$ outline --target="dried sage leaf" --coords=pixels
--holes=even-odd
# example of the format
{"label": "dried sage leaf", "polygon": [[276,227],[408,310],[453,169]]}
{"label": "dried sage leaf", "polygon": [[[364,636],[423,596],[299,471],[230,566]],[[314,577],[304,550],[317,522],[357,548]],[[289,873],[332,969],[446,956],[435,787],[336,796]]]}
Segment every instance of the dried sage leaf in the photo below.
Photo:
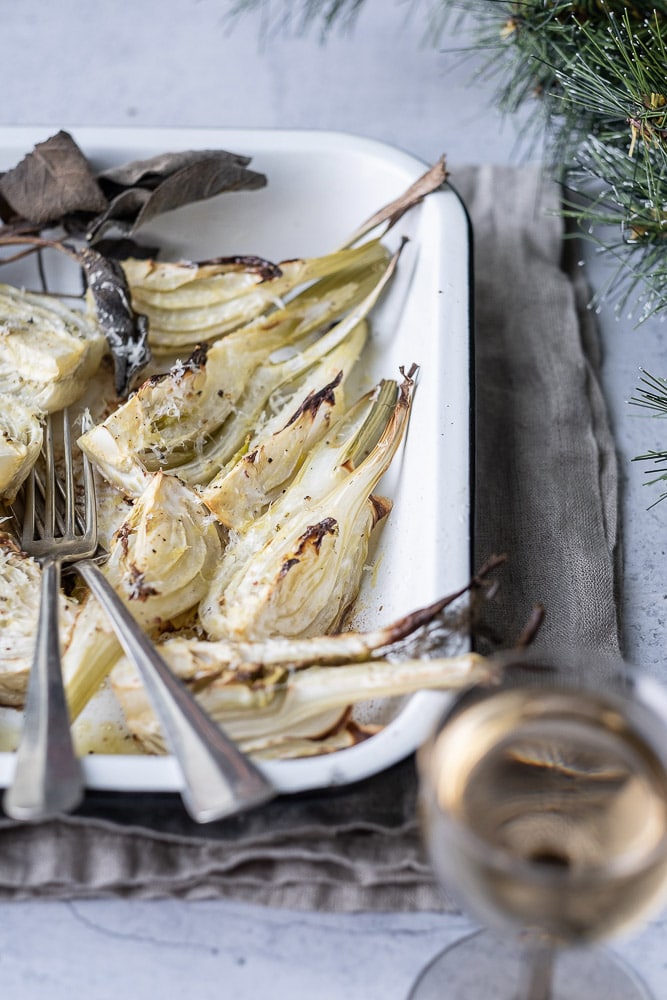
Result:
{"label": "dried sage leaf", "polygon": [[346,245],[350,246],[378,226],[386,222],[388,229],[394,226],[406,212],[421,201],[429,194],[439,189],[446,182],[448,175],[444,154],[440,159],[413,183],[402,195],[382,208],[368,219],[348,238]]}
{"label": "dried sage leaf", "polygon": [[99,185],[110,200],[109,208],[95,220],[91,228],[95,231],[113,221],[134,231],[159,214],[192,202],[205,199],[226,191],[259,189],[267,184],[266,175],[248,169],[249,157],[222,150],[196,150],[162,154],[145,160],[134,161],[98,174]]}
{"label": "dried sage leaf", "polygon": [[107,201],[86,158],[69,133],[61,130],[45,141],[36,145],[17,165],[0,176],[0,209],[4,222],[19,217],[43,226],[60,220],[70,213],[80,212],[99,213],[105,210]]}
{"label": "dried sage leaf", "polygon": [[130,293],[123,270],[119,263],[104,256],[91,247],[81,249],[78,256],[86,276],[90,293],[94,302],[98,321],[107,338],[114,362],[116,393],[123,398],[130,390],[135,375],[145,367],[151,357],[148,342],[148,321],[144,315],[135,313],[131,305]]}
{"label": "dried sage leaf", "polygon": [[151,190],[155,188],[167,177],[181,169],[201,160],[216,157],[221,161],[232,161],[242,167],[247,167],[251,160],[248,156],[221,150],[192,150],[158,154],[149,158],[131,161],[102,171],[97,175],[100,185],[110,197],[119,190],[135,187],[143,187]]}

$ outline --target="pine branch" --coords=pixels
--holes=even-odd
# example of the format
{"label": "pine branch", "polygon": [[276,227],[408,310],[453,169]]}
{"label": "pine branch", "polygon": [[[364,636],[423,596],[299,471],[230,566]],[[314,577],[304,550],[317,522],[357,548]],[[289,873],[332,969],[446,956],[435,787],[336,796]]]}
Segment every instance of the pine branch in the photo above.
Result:
{"label": "pine branch", "polygon": [[[630,403],[650,412],[659,417],[667,417],[667,378],[659,377],[642,370],[642,375],[639,386],[635,390],[635,395],[630,399]],[[651,463],[651,467],[646,473],[649,477],[644,484],[650,486],[660,482],[667,482],[667,450],[651,450],[636,457],[632,460]],[[664,490],[650,506],[650,508],[667,499],[667,490]]]}
{"label": "pine branch", "polygon": [[[565,214],[578,222],[581,232],[594,238],[617,263],[614,279],[604,291],[624,311],[633,298],[640,321],[667,308],[667,288],[663,259],[667,214],[667,0],[655,0],[648,11],[645,4],[613,0],[404,0],[404,4],[424,14],[433,43],[440,42],[446,30],[465,14],[472,25],[472,48],[487,54],[477,71],[479,78],[494,84],[497,106],[509,114],[524,106],[533,109],[528,128],[542,131],[547,140],[547,157],[553,173],[571,191]],[[336,25],[350,27],[363,8],[365,0],[234,0],[231,13],[260,12],[266,37],[279,30],[303,32],[319,22],[323,37]]]}
{"label": "pine branch", "polygon": [[[487,19],[495,22],[499,36],[512,41],[513,51],[506,51],[505,71],[512,82],[496,95],[501,104],[513,99],[516,106],[526,100],[531,77],[542,98],[542,111],[551,141],[550,158],[553,170],[572,192],[565,213],[577,221],[583,233],[604,242],[607,253],[618,261],[615,279],[604,291],[624,310],[631,298],[636,298],[641,320],[667,308],[664,259],[667,222],[667,101],[665,71],[667,64],[667,2],[656,2],[649,13],[644,5],[599,0],[589,3],[567,3],[560,0],[536,0],[519,3],[498,3],[480,0]],[[488,37],[488,27],[478,29],[481,37]],[[457,0],[442,0],[454,6]]]}
{"label": "pine branch", "polygon": [[[529,126],[545,136],[548,164],[565,189],[563,214],[577,223],[580,233],[597,244],[612,263],[609,281],[598,292],[597,302],[606,297],[642,321],[667,309],[667,0],[655,0],[649,5],[633,0],[428,0],[427,28],[435,44],[441,40],[449,26],[456,28],[456,17],[466,15],[466,29],[472,32],[471,48],[486,54],[477,72],[479,79],[494,85],[497,108],[508,113],[532,108]],[[288,5],[275,0],[236,0],[234,10],[259,10],[276,25],[303,30],[320,21],[323,38],[336,22],[349,27],[363,6],[363,0],[302,0]],[[667,380],[644,373],[632,404],[667,417]],[[650,483],[667,481],[667,451],[650,451],[636,459],[652,463]],[[667,489],[656,502],[667,497]]]}

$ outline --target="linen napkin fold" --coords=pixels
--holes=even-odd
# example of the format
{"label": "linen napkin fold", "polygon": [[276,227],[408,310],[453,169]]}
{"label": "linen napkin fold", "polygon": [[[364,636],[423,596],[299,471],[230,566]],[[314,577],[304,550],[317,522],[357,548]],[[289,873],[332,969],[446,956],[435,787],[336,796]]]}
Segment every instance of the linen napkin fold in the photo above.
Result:
{"label": "linen napkin fold", "polygon": [[[612,652],[618,648],[616,597],[617,495],[615,452],[597,376],[597,341],[581,269],[564,257],[563,224],[557,213],[560,191],[535,167],[510,168],[485,166],[454,170],[452,182],[469,208],[474,231],[476,297],[476,435],[475,564],[496,551],[510,554],[495,604],[488,609],[488,624],[502,644],[516,638],[537,600],[546,606],[546,616],[538,642],[572,642]],[[416,817],[415,762],[408,760],[379,775],[350,787],[281,798],[250,814],[200,827],[188,820],[176,795],[89,794],[77,814],[35,826],[0,819],[0,899],[115,897],[231,898],[255,903],[304,909],[409,911],[449,907],[435,885],[423,853]]]}

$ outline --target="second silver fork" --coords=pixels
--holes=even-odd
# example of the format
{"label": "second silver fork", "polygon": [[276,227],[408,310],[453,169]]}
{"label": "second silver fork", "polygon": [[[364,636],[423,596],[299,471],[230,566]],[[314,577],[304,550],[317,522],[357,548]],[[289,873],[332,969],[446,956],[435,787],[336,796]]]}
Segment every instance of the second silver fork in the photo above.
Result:
{"label": "second silver fork", "polygon": [[[88,462],[84,457],[85,531],[77,536],[89,544],[75,552],[73,546],[66,558],[73,563],[109,616],[123,649],[139,671],[170,748],[179,763],[184,782],[181,794],[186,809],[197,822],[207,822],[260,804],[273,796],[276,792],[261,772],[236,746],[209,717],[171,671],[91,557],[97,549],[97,526],[94,477]],[[5,810],[20,818],[38,818],[51,812],[72,810],[80,799],[73,791],[77,762],[68,761],[68,770],[74,773],[64,781],[59,776],[65,771],[56,765],[59,758],[64,762],[67,752],[60,734],[42,718],[36,738],[28,738],[30,694],[26,703],[25,735],[27,764],[22,763],[24,739],[19,747],[14,784],[5,795]],[[74,490],[69,422],[65,414],[63,429],[65,460],[65,518],[63,538],[71,541],[75,534]],[[47,427],[47,474],[45,488],[47,513],[49,510],[49,478],[52,496],[58,490],[53,467],[52,428],[50,422]],[[33,705],[48,722],[54,723],[53,708],[49,707],[53,690],[42,690],[35,697]],[[60,787],[60,792],[51,791],[45,786],[47,771]],[[28,814],[25,806],[16,807],[27,798],[33,803]],[[52,561],[49,555],[42,564],[46,567]]]}

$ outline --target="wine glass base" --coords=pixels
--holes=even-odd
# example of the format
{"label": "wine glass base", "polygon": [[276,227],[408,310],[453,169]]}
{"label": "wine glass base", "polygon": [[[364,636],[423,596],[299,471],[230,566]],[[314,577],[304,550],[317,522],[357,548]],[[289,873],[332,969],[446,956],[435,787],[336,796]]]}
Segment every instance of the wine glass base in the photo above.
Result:
{"label": "wine glass base", "polygon": [[[453,944],[437,956],[423,971],[412,988],[408,1000],[485,1000],[531,1000],[530,996],[521,993],[522,957],[518,947],[503,943],[487,931],[479,931]],[[555,961],[551,991],[543,1000],[590,1000],[597,997],[606,1000],[651,1000],[651,995],[632,971],[607,951],[601,949],[573,950],[559,952]]]}

